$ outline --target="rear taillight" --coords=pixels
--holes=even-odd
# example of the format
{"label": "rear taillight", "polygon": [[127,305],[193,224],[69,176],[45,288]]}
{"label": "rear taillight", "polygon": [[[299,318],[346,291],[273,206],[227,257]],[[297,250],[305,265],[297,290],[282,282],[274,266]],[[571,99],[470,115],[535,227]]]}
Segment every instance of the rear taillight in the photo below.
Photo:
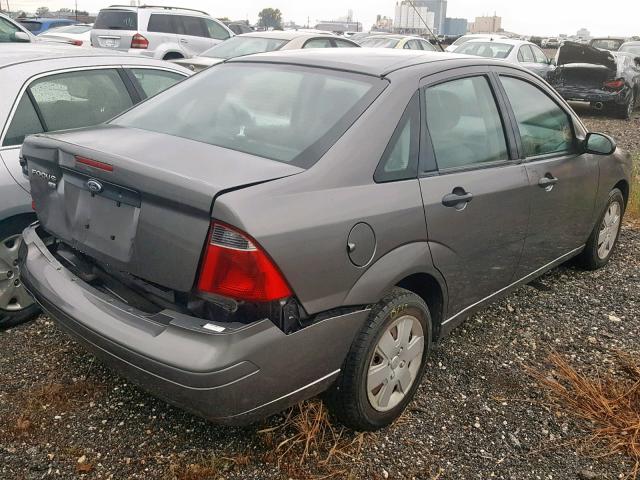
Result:
{"label": "rear taillight", "polygon": [[76,46],[81,46],[83,45],[83,41],[81,40],[71,40],[71,42],[70,43]]}
{"label": "rear taillight", "polygon": [[604,83],[604,87],[610,89],[617,90],[621,89],[625,86],[625,82],[624,79],[618,79],[614,80],[608,81]]}
{"label": "rear taillight", "polygon": [[268,302],[285,298],[292,296],[292,292],[282,274],[267,253],[252,239],[245,234],[233,228],[218,222],[213,222],[210,232],[197,282],[197,290],[249,302]]}
{"label": "rear taillight", "polygon": [[131,48],[134,49],[147,49],[149,45],[148,41],[145,37],[138,33],[137,33],[132,37],[131,44]]}

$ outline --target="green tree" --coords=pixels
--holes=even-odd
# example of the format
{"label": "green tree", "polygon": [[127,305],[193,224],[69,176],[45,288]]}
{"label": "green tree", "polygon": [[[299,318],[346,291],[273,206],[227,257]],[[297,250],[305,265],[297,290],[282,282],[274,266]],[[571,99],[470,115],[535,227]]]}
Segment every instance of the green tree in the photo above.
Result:
{"label": "green tree", "polygon": [[50,9],[48,7],[42,6],[43,7],[39,7],[36,11],[36,16],[39,17],[46,17],[50,13]]}
{"label": "green tree", "polygon": [[280,10],[271,8],[266,8],[259,12],[259,19],[258,26],[268,29],[269,28],[278,29],[282,29],[282,14]]}

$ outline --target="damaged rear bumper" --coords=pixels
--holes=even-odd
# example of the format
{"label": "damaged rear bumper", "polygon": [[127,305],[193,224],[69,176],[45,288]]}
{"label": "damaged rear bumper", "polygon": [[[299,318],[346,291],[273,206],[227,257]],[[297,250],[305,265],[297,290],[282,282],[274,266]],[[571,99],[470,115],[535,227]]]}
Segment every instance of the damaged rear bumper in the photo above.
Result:
{"label": "damaged rear bumper", "polygon": [[628,94],[627,90],[615,91],[586,87],[567,86],[555,85],[553,86],[559,94],[567,101],[578,101],[594,103],[597,102],[601,102],[604,104],[613,104],[624,105],[628,99]]}
{"label": "damaged rear bumper", "polygon": [[368,310],[364,309],[326,319],[289,335],[285,334],[267,319],[245,325],[216,323],[168,310],[150,315],[126,305],[116,298],[95,289],[70,272],[53,256],[39,236],[37,225],[26,229],[20,255],[21,274],[25,285],[41,306],[58,324],[98,357],[132,381],[162,399],[217,423],[240,425],[250,423],[323,391],[336,379],[352,341],[368,316]]}

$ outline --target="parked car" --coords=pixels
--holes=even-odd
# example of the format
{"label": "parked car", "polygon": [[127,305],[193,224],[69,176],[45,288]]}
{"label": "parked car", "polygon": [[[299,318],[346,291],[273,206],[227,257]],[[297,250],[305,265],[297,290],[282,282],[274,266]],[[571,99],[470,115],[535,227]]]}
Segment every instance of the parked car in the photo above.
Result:
{"label": "parked car", "polygon": [[626,42],[626,39],[622,37],[608,37],[604,38],[594,38],[589,41],[589,46],[596,48],[610,51],[615,52],[619,50],[622,45]]}
{"label": "parked car", "polygon": [[359,41],[360,47],[371,48],[379,48],[400,49],[417,50],[436,51],[436,48],[427,40],[420,37],[401,35],[389,34],[387,35],[377,35],[368,37],[363,40]]}
{"label": "parked car", "polygon": [[252,32],[255,30],[245,22],[225,22],[225,24],[234,34],[238,35]]}
{"label": "parked car", "polygon": [[553,63],[544,53],[539,47],[532,43],[527,41],[505,39],[495,40],[490,40],[479,39],[468,41],[454,51],[455,53],[478,56],[489,58],[501,59],[514,64],[519,64],[544,78],[554,69]]}
{"label": "parked car", "polygon": [[58,18],[43,18],[35,17],[33,18],[18,18],[17,21],[34,35],[38,35],[52,28],[72,25],[79,22],[73,20]]}
{"label": "parked car", "polygon": [[560,39],[556,38],[547,38],[542,40],[541,45],[542,48],[551,49],[556,49],[560,47],[561,43]]}
{"label": "parked car", "polygon": [[636,56],[640,56],[640,41],[629,41],[631,42],[626,42],[620,47],[619,52],[624,53],[631,54]]}
{"label": "parked car", "polygon": [[589,102],[591,106],[599,110],[605,109],[612,114],[624,119],[630,119],[640,97],[640,57],[629,53],[614,52],[572,42],[566,42],[559,50],[556,57],[557,68],[549,78],[550,82],[559,93],[567,100]]}
{"label": "parked car", "polygon": [[470,34],[462,36],[457,39],[450,45],[446,49],[447,52],[452,52],[465,43],[471,40],[481,39],[486,40],[491,40],[504,39],[508,38],[506,35],[486,33],[487,34]]}
{"label": "parked car", "polygon": [[0,13],[0,43],[27,43],[35,40],[35,36],[32,34],[24,27],[7,16]]}
{"label": "parked car", "polygon": [[200,56],[188,59],[180,59],[171,61],[195,71],[199,71],[230,58],[259,53],[280,50],[319,48],[359,48],[358,44],[348,39],[338,37],[331,34],[321,34],[290,30],[286,31],[275,31],[254,32],[236,36],[204,52]]}
{"label": "parked car", "polygon": [[143,99],[153,95],[187,76],[191,72],[178,66],[165,62],[67,46],[40,43],[1,47],[0,56],[0,133],[0,328],[5,328],[30,319],[38,310],[20,282],[20,270],[16,266],[21,231],[35,219],[27,180],[23,178],[19,158],[19,151],[24,138],[30,134],[61,130],[96,124],[109,119]]}
{"label": "parked car", "polygon": [[37,36],[39,39],[49,41],[67,43],[77,46],[91,47],[91,40],[90,36],[92,28],[92,24],[75,24],[75,25],[53,28]]}
{"label": "parked car", "polygon": [[397,51],[328,49],[273,52],[231,59],[189,79],[103,125],[74,132],[29,136],[21,151],[40,223],[25,230],[19,265],[23,280],[51,317],[99,357],[148,390],[215,422],[244,424],[328,389],[328,404],[344,423],[358,430],[378,429],[394,421],[414,396],[433,346],[473,311],[575,256],[591,270],[606,265],[614,249],[630,188],[631,161],[608,136],[588,132],[576,114],[544,80],[517,65],[477,57]]}
{"label": "parked car", "polygon": [[211,17],[205,12],[183,8],[148,6],[144,5],[139,7],[113,6],[100,10],[91,33],[91,42],[94,47],[113,49],[160,59],[192,58],[235,34],[221,22]]}

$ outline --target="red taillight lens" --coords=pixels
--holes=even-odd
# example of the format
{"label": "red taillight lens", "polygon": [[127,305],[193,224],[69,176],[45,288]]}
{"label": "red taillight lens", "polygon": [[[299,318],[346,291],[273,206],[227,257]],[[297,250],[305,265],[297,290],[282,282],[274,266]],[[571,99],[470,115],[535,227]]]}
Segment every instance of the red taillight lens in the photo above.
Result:
{"label": "red taillight lens", "polygon": [[216,222],[212,225],[197,283],[197,289],[201,291],[250,302],[268,302],[289,297],[293,294],[282,274],[271,259],[254,240],[250,238],[243,233],[223,224]]}
{"label": "red taillight lens", "polygon": [[81,46],[83,45],[83,41],[81,40],[72,40],[71,43],[76,46]]}
{"label": "red taillight lens", "polygon": [[136,33],[132,38],[131,44],[131,48],[134,49],[147,49],[149,45],[148,41],[145,37],[138,33]]}
{"label": "red taillight lens", "polygon": [[109,164],[91,159],[84,157],[76,155],[75,159],[77,163],[85,165],[102,170],[110,172],[114,171],[113,170],[113,166]]}
{"label": "red taillight lens", "polygon": [[604,87],[607,88],[617,90],[622,89],[625,85],[625,81],[622,79],[615,79],[617,80],[608,81],[604,83]]}

